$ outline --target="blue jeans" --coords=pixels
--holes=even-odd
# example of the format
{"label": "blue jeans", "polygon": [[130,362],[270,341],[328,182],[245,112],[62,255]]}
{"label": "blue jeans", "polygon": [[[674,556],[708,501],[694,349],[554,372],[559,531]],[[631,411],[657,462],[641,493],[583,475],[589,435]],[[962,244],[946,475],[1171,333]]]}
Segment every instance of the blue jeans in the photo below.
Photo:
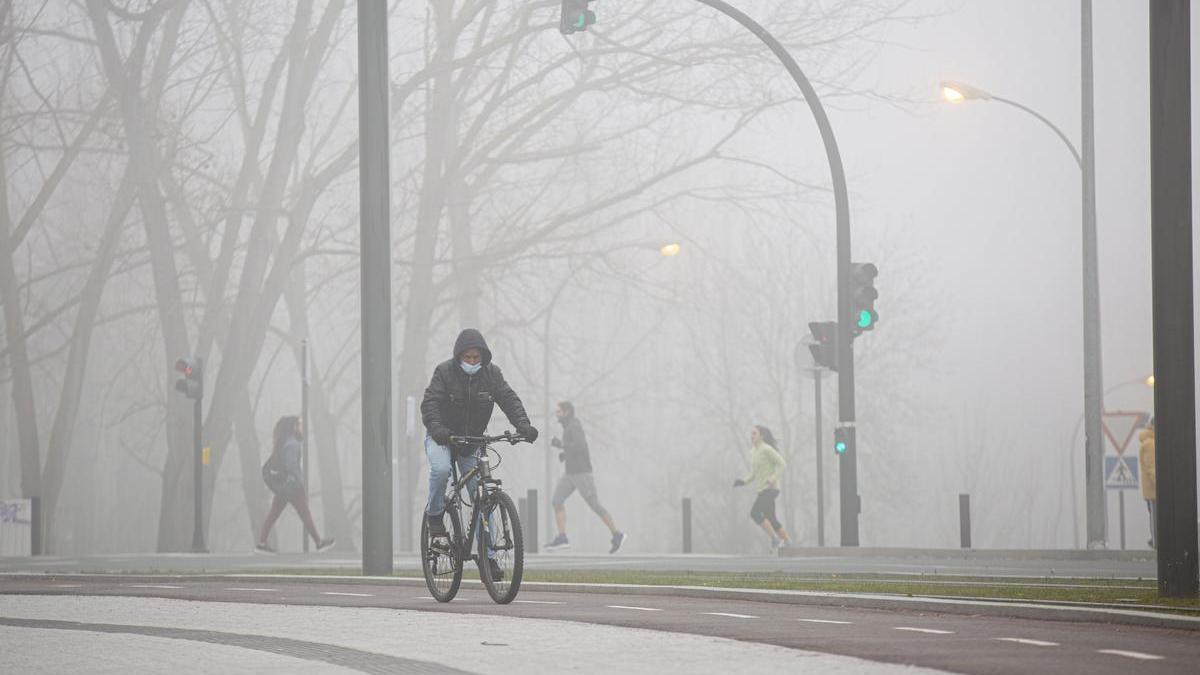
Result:
{"label": "blue jeans", "polygon": [[[425,440],[425,449],[430,465],[429,492],[424,514],[436,516],[445,512],[445,499],[447,484],[452,474],[452,461],[456,462],[461,476],[476,466],[477,460],[474,454],[464,455],[454,458],[451,451],[448,447],[437,444],[433,439],[427,436]],[[472,479],[468,487],[473,491],[477,479]]]}
{"label": "blue jeans", "polygon": [[[444,513],[446,505],[446,486],[452,474],[452,461],[457,464],[460,477],[475,467],[478,461],[477,457],[473,454],[454,456],[449,448],[438,444],[429,437],[425,438],[425,449],[430,465],[429,493],[424,514],[436,516]],[[474,477],[468,483],[468,489],[474,492],[479,477]],[[495,537],[496,527],[493,518],[489,518],[488,529]],[[493,559],[495,551],[489,550],[488,557]],[[468,529],[470,524],[464,524]]]}

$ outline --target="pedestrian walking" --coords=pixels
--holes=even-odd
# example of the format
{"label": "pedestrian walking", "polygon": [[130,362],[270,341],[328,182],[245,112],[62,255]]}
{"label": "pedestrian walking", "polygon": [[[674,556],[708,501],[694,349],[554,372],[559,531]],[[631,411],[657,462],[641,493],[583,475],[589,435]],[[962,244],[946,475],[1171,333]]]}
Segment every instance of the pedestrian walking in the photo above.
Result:
{"label": "pedestrian walking", "polygon": [[1156,476],[1155,453],[1155,434],[1154,421],[1152,418],[1147,426],[1139,432],[1140,445],[1139,450],[1139,471],[1142,495],[1147,505],[1150,523],[1150,537],[1148,544],[1151,549],[1156,549]]}
{"label": "pedestrian walking", "polygon": [[599,503],[590,457],[589,447],[582,424],[575,414],[575,407],[569,400],[557,403],[556,416],[563,429],[562,439],[554,438],[550,445],[560,449],[559,460],[564,463],[564,474],[560,477],[553,494],[552,502],[555,513],[557,537],[545,547],[547,551],[563,550],[570,546],[566,531],[566,520],[565,501],[577,490],[594,513],[600,518],[610,531],[610,554],[617,552],[626,540],[626,534],[617,528],[611,514]]}
{"label": "pedestrian walking", "polygon": [[262,526],[256,549],[263,552],[272,553],[276,552],[267,542],[271,529],[289,503],[293,506],[304,524],[305,535],[312,538],[318,551],[323,551],[331,547],[336,541],[332,538],[323,539],[319,535],[310,510],[301,469],[302,440],[304,431],[301,418],[295,416],[284,416],[279,419],[274,427],[272,453],[263,468],[264,481],[274,494],[271,506]]}
{"label": "pedestrian walking", "polygon": [[756,425],[751,429],[751,472],[749,476],[734,480],[734,488],[746,485],[753,485],[758,492],[750,513],[750,518],[770,536],[772,550],[790,545],[790,539],[782,524],[776,517],[775,502],[780,493],[779,487],[785,465],[785,461],[777,448],[777,443],[771,431],[766,426]]}
{"label": "pedestrian walking", "polygon": [[[479,436],[485,434],[495,406],[499,406],[520,436],[531,443],[537,439],[538,431],[530,422],[521,400],[505,379],[481,333],[477,329],[469,328],[461,331],[454,345],[452,358],[441,363],[435,368],[421,404],[422,421],[427,431],[425,450],[430,465],[428,498],[424,512],[431,537],[448,538],[444,520],[447,482],[452,474],[452,461],[463,476],[476,466],[477,458],[472,447],[451,446],[453,436]],[[492,578],[498,581],[504,576],[495,559],[490,559]],[[471,479],[469,486],[473,492],[478,477]]]}

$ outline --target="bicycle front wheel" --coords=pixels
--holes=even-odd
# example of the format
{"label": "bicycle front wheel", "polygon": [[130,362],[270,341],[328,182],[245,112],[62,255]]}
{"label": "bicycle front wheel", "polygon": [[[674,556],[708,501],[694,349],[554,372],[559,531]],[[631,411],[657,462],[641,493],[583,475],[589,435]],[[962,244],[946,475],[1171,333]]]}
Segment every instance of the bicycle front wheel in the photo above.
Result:
{"label": "bicycle front wheel", "polygon": [[456,595],[460,587],[463,571],[463,564],[458,543],[462,541],[463,534],[457,508],[452,507],[447,509],[448,520],[447,524],[450,537],[431,538],[427,518],[422,515],[421,543],[422,567],[427,586],[432,596],[439,602],[445,603],[451,601]]}
{"label": "bicycle front wheel", "polygon": [[517,511],[510,497],[502,491],[495,491],[482,510],[481,532],[478,542],[481,578],[492,600],[499,604],[509,604],[518,593],[523,573],[523,536]]}

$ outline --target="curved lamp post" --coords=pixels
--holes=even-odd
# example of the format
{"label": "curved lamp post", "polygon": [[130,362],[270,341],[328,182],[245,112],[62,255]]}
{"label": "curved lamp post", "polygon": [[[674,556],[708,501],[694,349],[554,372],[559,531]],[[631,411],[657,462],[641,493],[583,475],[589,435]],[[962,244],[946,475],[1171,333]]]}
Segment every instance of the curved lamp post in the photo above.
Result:
{"label": "curved lamp post", "polygon": [[1086,462],[1087,548],[1103,548],[1106,540],[1105,500],[1103,482],[1103,447],[1102,443],[1103,381],[1102,371],[1095,191],[1095,167],[1091,128],[1092,115],[1090,89],[1091,82],[1090,43],[1090,11],[1084,11],[1084,96],[1083,100],[1084,152],[1080,152],[1059,127],[1037,111],[1013,100],[998,96],[974,86],[956,81],[942,81],[939,88],[942,98],[953,105],[969,101],[995,101],[1018,109],[1034,117],[1055,133],[1067,148],[1082,173],[1082,264],[1084,383],[1084,416],[1086,420]]}

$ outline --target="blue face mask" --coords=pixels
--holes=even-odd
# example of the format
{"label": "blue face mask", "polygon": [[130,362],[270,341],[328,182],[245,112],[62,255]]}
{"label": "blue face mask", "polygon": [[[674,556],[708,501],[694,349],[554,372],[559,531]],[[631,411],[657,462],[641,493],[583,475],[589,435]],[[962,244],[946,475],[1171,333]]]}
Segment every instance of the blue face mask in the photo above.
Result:
{"label": "blue face mask", "polygon": [[465,373],[469,375],[473,375],[477,373],[482,367],[482,363],[478,363],[473,365],[468,364],[465,362],[460,361],[460,366]]}

